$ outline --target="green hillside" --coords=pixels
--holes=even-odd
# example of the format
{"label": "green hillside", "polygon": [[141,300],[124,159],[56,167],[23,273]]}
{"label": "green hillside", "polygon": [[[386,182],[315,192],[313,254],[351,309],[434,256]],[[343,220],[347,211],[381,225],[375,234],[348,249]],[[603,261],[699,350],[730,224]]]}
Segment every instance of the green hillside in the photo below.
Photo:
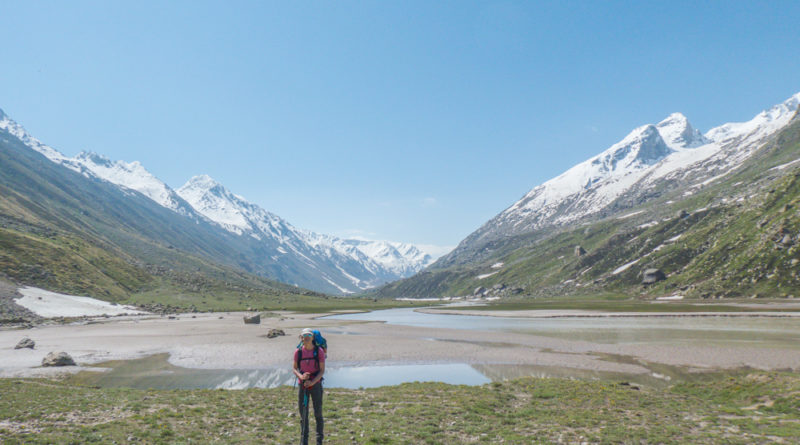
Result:
{"label": "green hillside", "polygon": [[0,134],[0,279],[20,285],[28,285],[74,294],[85,295],[117,302],[158,303],[189,309],[237,309],[271,307],[282,305],[316,305],[326,301],[323,295],[259,277],[246,271],[248,258],[236,252],[248,252],[246,248],[238,249],[237,240],[212,229],[204,222],[181,217],[136,193],[123,191],[111,184],[90,179],[51,162],[7,134]]}
{"label": "green hillside", "polygon": [[[485,296],[549,297],[554,296],[608,295],[635,296],[647,299],[670,295],[680,295],[691,298],[800,296],[800,246],[800,163],[785,165],[800,158],[800,120],[796,120],[734,172],[686,196],[686,187],[679,188],[639,207],[626,211],[627,217],[616,216],[586,224],[504,239],[487,246],[471,262],[428,270],[414,277],[387,285],[378,291],[378,295],[389,297],[404,295],[420,297],[473,295],[476,289]],[[652,285],[642,285],[643,271],[651,268],[661,270],[667,278]],[[579,256],[575,246],[579,246],[586,252]]]}

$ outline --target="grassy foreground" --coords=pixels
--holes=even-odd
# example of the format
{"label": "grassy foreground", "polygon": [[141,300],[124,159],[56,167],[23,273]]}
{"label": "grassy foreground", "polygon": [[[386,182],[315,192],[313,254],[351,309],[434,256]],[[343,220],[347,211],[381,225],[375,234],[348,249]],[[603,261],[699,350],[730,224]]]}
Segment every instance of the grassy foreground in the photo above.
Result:
{"label": "grassy foreground", "polygon": [[[702,382],[682,383],[661,389],[599,381],[528,378],[476,387],[429,383],[415,383],[365,390],[325,389],[326,443],[415,443],[645,443],[797,443],[800,439],[800,374],[755,372],[747,374],[717,376]],[[174,390],[168,391],[92,388],[39,379],[0,379],[0,441],[7,443],[297,443],[299,431],[295,391],[289,387],[235,391],[221,390]]]}

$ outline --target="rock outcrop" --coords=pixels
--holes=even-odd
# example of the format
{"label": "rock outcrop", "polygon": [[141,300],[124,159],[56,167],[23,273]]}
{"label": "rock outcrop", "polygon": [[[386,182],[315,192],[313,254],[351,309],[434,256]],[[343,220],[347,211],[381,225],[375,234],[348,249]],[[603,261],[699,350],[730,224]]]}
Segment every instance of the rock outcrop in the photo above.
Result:
{"label": "rock outcrop", "polygon": [[65,352],[50,352],[47,356],[43,358],[42,362],[42,366],[48,367],[57,366],[75,366],[76,364],[71,356]]}
{"label": "rock outcrop", "polygon": [[280,329],[270,329],[267,334],[267,338],[274,338],[280,336],[284,336],[286,335],[284,331]]}
{"label": "rock outcrop", "polygon": [[261,322],[261,318],[260,314],[256,314],[251,316],[247,316],[247,315],[243,317],[245,325],[246,324],[260,324]]}
{"label": "rock outcrop", "polygon": [[34,349],[35,345],[35,342],[31,339],[27,337],[25,337],[16,345],[14,349],[21,349],[25,348]]}
{"label": "rock outcrop", "polygon": [[659,281],[666,279],[665,274],[659,269],[652,268],[644,270],[642,284],[646,285],[653,284]]}

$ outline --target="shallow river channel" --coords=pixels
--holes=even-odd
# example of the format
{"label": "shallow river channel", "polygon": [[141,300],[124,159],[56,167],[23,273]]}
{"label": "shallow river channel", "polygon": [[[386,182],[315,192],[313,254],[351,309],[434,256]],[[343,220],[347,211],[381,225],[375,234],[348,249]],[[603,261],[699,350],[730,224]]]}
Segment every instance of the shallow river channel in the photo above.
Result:
{"label": "shallow river channel", "polygon": [[[397,325],[531,334],[557,338],[611,344],[704,345],[709,346],[800,349],[800,317],[599,317],[521,318],[421,313],[405,308],[362,313],[333,315],[325,318],[331,319],[361,321],[379,321]],[[433,381],[454,384],[479,385],[493,381],[525,376],[558,377],[625,381],[648,385],[663,385],[676,380],[692,380],[710,377],[677,367],[639,362],[652,372],[644,374],[628,374],[549,366],[486,364],[409,364],[385,366],[361,366],[337,367],[332,363],[326,371],[325,382],[326,387],[359,388],[376,387],[418,381]],[[124,387],[170,389],[221,388],[226,389],[265,388],[294,384],[291,370],[284,368],[241,370],[181,368],[168,363],[168,354],[160,354],[140,359],[99,364],[108,372],[84,371],[72,377],[76,382],[107,387]],[[346,330],[329,328],[331,334],[347,334]],[[629,357],[608,357],[605,359],[625,362]]]}

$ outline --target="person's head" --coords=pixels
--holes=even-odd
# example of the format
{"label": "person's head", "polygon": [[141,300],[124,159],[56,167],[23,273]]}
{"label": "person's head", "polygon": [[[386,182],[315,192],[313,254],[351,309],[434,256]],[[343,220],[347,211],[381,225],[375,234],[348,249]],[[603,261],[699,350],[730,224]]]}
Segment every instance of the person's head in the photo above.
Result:
{"label": "person's head", "polygon": [[304,345],[309,345],[313,344],[313,333],[311,329],[310,328],[307,328],[303,329],[300,336],[302,341]]}

